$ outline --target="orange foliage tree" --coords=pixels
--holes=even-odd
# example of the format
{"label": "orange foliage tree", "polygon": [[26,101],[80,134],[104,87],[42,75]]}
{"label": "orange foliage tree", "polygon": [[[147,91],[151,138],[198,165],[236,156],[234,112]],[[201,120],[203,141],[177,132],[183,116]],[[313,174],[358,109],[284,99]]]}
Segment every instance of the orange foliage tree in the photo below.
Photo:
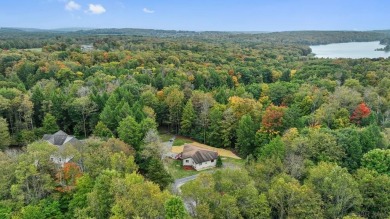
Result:
{"label": "orange foliage tree", "polygon": [[73,162],[68,162],[70,163],[65,163],[62,169],[60,169],[56,176],[57,180],[56,180],[59,185],[57,188],[58,191],[63,192],[69,191],[75,188],[76,182],[78,178],[82,176],[82,172],[80,168],[77,164]]}
{"label": "orange foliage tree", "polygon": [[283,129],[283,117],[285,113],[286,107],[282,106],[276,106],[272,104],[271,105],[267,107],[262,117],[262,126],[261,131],[269,134],[274,135],[279,134]]}

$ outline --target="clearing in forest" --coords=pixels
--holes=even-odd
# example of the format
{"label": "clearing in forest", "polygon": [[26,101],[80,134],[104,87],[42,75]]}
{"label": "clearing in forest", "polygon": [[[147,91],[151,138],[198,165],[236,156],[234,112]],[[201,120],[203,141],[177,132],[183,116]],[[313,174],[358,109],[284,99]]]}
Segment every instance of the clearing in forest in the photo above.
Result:
{"label": "clearing in forest", "polygon": [[[195,146],[201,148],[212,151],[214,151],[218,152],[219,155],[223,157],[228,157],[236,159],[242,159],[236,155],[232,152],[228,150],[219,148],[212,147],[207,145],[196,142],[189,143]],[[182,146],[173,146],[171,151],[177,154],[182,152],[183,150],[184,145],[180,145]]]}

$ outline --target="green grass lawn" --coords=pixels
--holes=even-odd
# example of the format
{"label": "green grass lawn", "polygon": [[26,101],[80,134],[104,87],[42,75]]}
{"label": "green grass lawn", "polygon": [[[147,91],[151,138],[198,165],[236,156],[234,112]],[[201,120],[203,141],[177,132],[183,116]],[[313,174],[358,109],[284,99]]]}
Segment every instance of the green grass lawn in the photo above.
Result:
{"label": "green grass lawn", "polygon": [[162,142],[166,142],[170,140],[174,135],[169,133],[160,133],[159,135]]}
{"label": "green grass lawn", "polygon": [[165,166],[166,166],[168,171],[172,176],[175,179],[177,179],[189,176],[194,175],[199,173],[199,171],[193,170],[184,170],[182,167],[182,162],[181,160],[165,159],[164,162]]}
{"label": "green grass lawn", "polygon": [[183,145],[187,143],[190,143],[195,142],[193,140],[182,138],[179,137],[175,139],[173,143],[173,146],[179,146]]}

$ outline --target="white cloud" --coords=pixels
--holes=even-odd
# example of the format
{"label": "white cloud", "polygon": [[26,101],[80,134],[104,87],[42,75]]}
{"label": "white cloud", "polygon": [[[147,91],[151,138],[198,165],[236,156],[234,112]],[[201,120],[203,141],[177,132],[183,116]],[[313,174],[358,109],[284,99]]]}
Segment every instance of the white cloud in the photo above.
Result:
{"label": "white cloud", "polygon": [[153,13],[156,11],[152,10],[151,10],[147,8],[143,8],[143,12],[148,13]]}
{"label": "white cloud", "polygon": [[85,12],[88,13],[97,14],[101,14],[106,12],[106,10],[102,5],[98,4],[89,4],[89,9]]}
{"label": "white cloud", "polygon": [[65,8],[66,10],[71,11],[78,10],[82,7],[74,1],[68,1],[70,2],[66,3]]}

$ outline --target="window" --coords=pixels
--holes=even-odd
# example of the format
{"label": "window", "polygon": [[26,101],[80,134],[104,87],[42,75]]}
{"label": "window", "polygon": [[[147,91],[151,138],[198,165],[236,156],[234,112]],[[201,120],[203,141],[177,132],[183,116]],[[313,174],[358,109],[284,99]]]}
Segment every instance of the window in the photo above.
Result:
{"label": "window", "polygon": [[189,160],[186,160],[186,163],[189,163]]}
{"label": "window", "polygon": [[215,160],[211,160],[211,163],[215,162],[213,161]]}

